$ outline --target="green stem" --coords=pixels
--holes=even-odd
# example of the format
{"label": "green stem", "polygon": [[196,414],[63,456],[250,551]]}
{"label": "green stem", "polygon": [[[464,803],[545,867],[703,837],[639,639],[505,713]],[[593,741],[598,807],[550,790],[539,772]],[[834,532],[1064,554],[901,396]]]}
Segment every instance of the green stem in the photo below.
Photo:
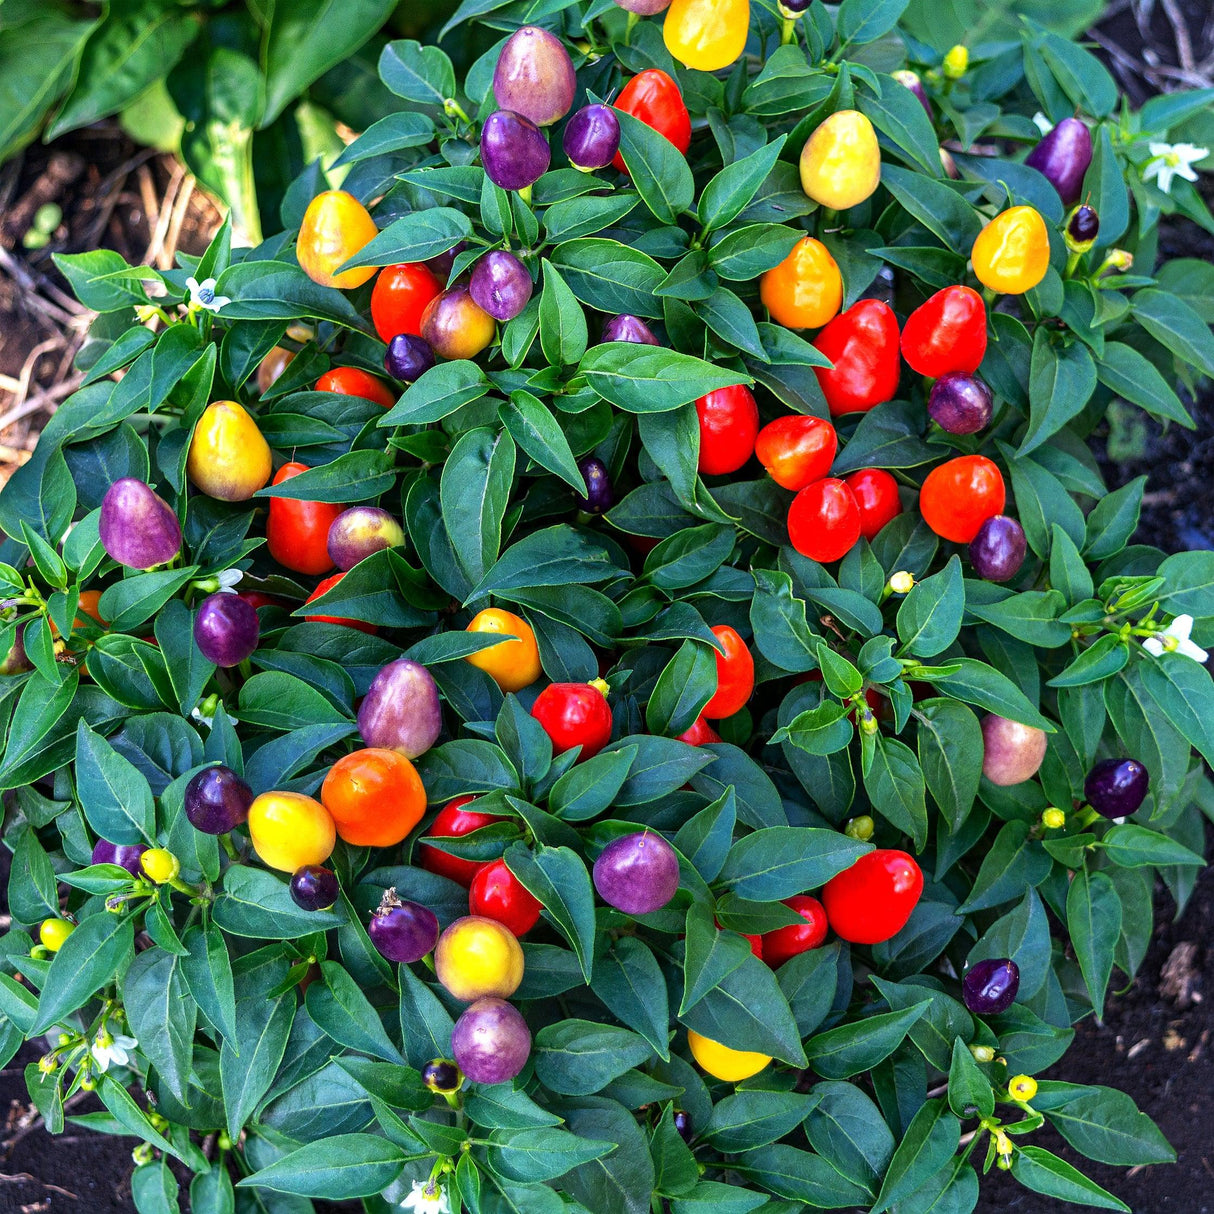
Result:
{"label": "green stem", "polygon": [[1079,264],[1081,256],[1080,252],[1071,252],[1068,257],[1064,273],[1064,278],[1068,279],[1073,276]]}
{"label": "green stem", "polygon": [[532,191],[533,187],[530,185],[519,190],[518,194],[521,200],[529,206],[532,204]]}
{"label": "green stem", "polygon": [[988,310],[993,310],[997,302],[997,294],[994,288],[984,285],[982,295]]}
{"label": "green stem", "polygon": [[781,45],[789,45],[794,41],[796,20],[794,17],[786,17],[782,19],[781,34]]}
{"label": "green stem", "polygon": [[639,14],[630,11],[628,14],[624,39],[624,45],[628,47],[631,43],[631,38],[633,30],[639,20]]}

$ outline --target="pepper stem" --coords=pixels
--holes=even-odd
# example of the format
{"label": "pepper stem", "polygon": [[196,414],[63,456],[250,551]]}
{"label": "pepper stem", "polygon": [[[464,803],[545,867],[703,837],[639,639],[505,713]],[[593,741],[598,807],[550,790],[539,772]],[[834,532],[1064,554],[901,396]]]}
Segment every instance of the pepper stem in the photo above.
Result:
{"label": "pepper stem", "polygon": [[781,32],[781,45],[789,45],[794,41],[796,17],[784,17],[782,21]]}

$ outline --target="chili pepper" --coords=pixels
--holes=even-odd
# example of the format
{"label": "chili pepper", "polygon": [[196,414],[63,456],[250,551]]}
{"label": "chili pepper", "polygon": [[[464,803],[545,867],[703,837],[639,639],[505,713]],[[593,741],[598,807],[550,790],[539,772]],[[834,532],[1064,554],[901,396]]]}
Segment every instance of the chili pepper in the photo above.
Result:
{"label": "chili pepper", "polygon": [[825,909],[817,899],[807,895],[797,895],[783,900],[783,904],[801,917],[805,922],[780,928],[764,933],[762,937],[762,959],[773,969],[778,968],[793,957],[821,946],[825,940],[828,930],[828,923]]}
{"label": "chili pepper", "polygon": [[505,640],[467,655],[465,661],[490,675],[503,691],[516,692],[534,683],[542,674],[539,651],[533,630],[519,615],[497,608],[488,608],[479,612],[466,627],[470,634],[503,634],[517,639]]}
{"label": "chili pepper", "polygon": [[380,379],[361,369],[352,367],[338,367],[327,372],[318,379],[315,387],[317,391],[334,393],[352,396],[370,401],[386,409],[392,407],[396,402],[396,395]]}
{"label": "chili pepper", "polygon": [[900,335],[896,316],[888,305],[878,300],[861,300],[830,321],[814,341],[814,346],[834,364],[832,368],[814,368],[832,416],[867,410],[893,399],[898,387],[901,365],[899,354]]}
{"label": "chili pepper", "polygon": [[399,334],[391,339],[388,344],[384,362],[386,372],[393,378],[407,384],[411,384],[436,365],[435,351],[425,339],[407,334]]}
{"label": "chili pepper", "polygon": [[[685,156],[690,146],[692,130],[690,117],[678,86],[666,72],[653,68],[641,72],[626,84],[614,104],[615,109],[631,115],[660,133]],[[628,173],[622,157],[617,151],[612,162],[618,171]]]}
{"label": "chili pepper", "polygon": [[772,1057],[758,1052],[734,1049],[690,1030],[688,1034],[688,1045],[693,1057],[702,1070],[715,1078],[729,1082],[739,1082],[759,1073],[772,1061]]}
{"label": "chili pepper", "polygon": [[559,754],[576,746],[581,746],[580,761],[596,755],[610,740],[612,729],[612,714],[606,698],[607,686],[601,679],[591,683],[554,683],[543,689],[533,705],[530,713],[541,724],[553,743],[554,753]]}
{"label": "chili pepper", "polygon": [[443,292],[428,305],[422,317],[422,337],[435,354],[445,359],[473,359],[491,344],[496,333],[496,324],[492,317],[476,304],[467,287],[460,286]]}
{"label": "chili pepper", "polygon": [[853,493],[859,513],[861,535],[871,542],[880,531],[903,510],[896,480],[887,470],[875,468],[865,468],[850,474],[844,478],[844,483]]}
{"label": "chili pepper", "polygon": [[336,841],[336,830],[330,813],[319,801],[299,793],[287,791],[274,791],[260,794],[249,806],[248,825],[254,850],[260,859],[271,868],[291,873],[306,865],[323,863],[331,854]]}
{"label": "chili pepper", "polygon": [[[275,497],[271,497],[266,527],[267,545],[271,555],[279,564],[296,572],[314,575],[326,573],[334,567],[328,552],[327,541],[330,527],[343,510],[342,505]],[[283,465],[273,479],[274,486],[308,470],[307,466],[298,462],[291,462]]]}
{"label": "chili pepper", "polygon": [[944,431],[959,435],[976,433],[990,423],[993,407],[992,393],[986,383],[976,376],[961,372],[949,372],[935,381],[929,394],[928,414]]}
{"label": "chili pepper", "polygon": [[984,521],[969,546],[969,556],[975,572],[983,579],[994,582],[1004,582],[1014,576],[1022,566],[1027,550],[1027,539],[1020,522],[1001,514],[997,514]]}
{"label": "chili pepper", "polygon": [[469,914],[494,919],[505,926],[517,937],[525,936],[539,921],[542,905],[523,885],[507,866],[504,860],[498,859],[482,866],[473,879],[469,891]]}
{"label": "chili pepper", "polygon": [[1047,736],[1043,730],[994,714],[986,714],[981,721],[984,743],[982,771],[984,776],[997,786],[1008,787],[1023,783],[1033,777],[1040,768],[1047,750]]}
{"label": "chili pepper", "polygon": [[665,46],[672,56],[686,67],[712,73],[733,64],[744,52],[749,33],[750,15],[750,0],[673,0],[667,11],[663,29]]}
{"label": "chili pepper", "polygon": [[911,856],[900,850],[878,849],[861,856],[854,865],[832,878],[823,889],[822,898],[831,928],[844,939],[857,944],[877,944],[892,938],[905,926],[922,893],[924,881],[920,867]]}
{"label": "chili pepper", "polygon": [[376,268],[371,266],[337,272],[340,266],[352,258],[379,234],[374,221],[364,206],[346,191],[326,191],[313,198],[305,213],[296,242],[296,255],[300,266],[309,277],[322,286],[350,289],[363,285],[377,273]]}
{"label": "chili pepper", "polygon": [[1026,157],[1025,164],[1042,173],[1053,184],[1065,206],[1073,206],[1080,197],[1084,178],[1093,158],[1093,145],[1089,127],[1078,118],[1070,117],[1064,119],[1045,135]]}
{"label": "chili pepper", "polygon": [[1038,285],[1046,275],[1050,262],[1050,248],[1048,232],[1040,214],[1030,206],[1015,206],[1000,213],[982,231],[974,242],[971,255],[974,272],[983,285],[1000,294],[1022,294]]}
{"label": "chili pepper", "polygon": [[480,146],[482,163],[489,178],[503,190],[516,191],[527,189],[547,171],[552,156],[547,138],[536,124],[521,115],[500,109],[489,116],[482,129]]}
{"label": "chili pepper", "polygon": [[717,675],[717,689],[702,710],[702,716],[710,720],[722,719],[733,715],[743,708],[754,691],[754,659],[738,631],[727,625],[716,625],[711,630],[725,652],[714,651]]}
{"label": "chili pepper", "polygon": [[804,145],[800,159],[800,176],[802,187],[807,196],[822,206],[838,211],[858,205],[874,193],[880,181],[880,150],[872,123],[866,116],[856,110],[840,110],[829,116],[811,134]]}
{"label": "chili pepper", "polygon": [[828,475],[837,452],[838,442],[835,428],[828,422],[816,417],[803,415],[789,415],[773,420],[759,432],[755,445],[755,455],[778,485],[797,492]]}
{"label": "chili pepper", "polygon": [[922,80],[916,72],[908,70],[901,70],[891,73],[892,77],[914,94],[928,115],[929,119],[934,119],[934,114],[932,106],[923,87]]}
{"label": "chili pepper", "polygon": [[425,263],[401,263],[383,268],[377,279],[371,295],[371,316],[379,336],[387,343],[400,334],[421,337],[421,318],[428,304],[443,291],[443,284]]}
{"label": "chili pepper", "polygon": [[[435,972],[440,983],[458,999],[469,1002],[488,996],[506,999],[519,987],[524,971],[524,955],[516,937],[506,926],[495,920],[479,916],[468,916],[456,920],[442,932],[434,951]],[[462,1069],[467,1070],[456,1048],[456,1055]]]}
{"label": "chili pepper", "polygon": [[[1097,212],[1087,204],[1076,207],[1071,213],[1064,229],[1064,238],[1069,252],[1073,255],[1077,254],[1082,255],[1091,249],[1099,233],[1099,218]],[[1068,265],[1069,271],[1073,271],[1073,266]]]}
{"label": "chili pepper", "polygon": [[459,857],[430,846],[423,841],[427,838],[459,838],[483,827],[508,819],[500,816],[465,808],[476,800],[474,796],[462,796],[452,800],[441,810],[417,846],[418,863],[425,869],[468,887],[476,875],[486,863]]}
{"label": "chili pepper", "polygon": [[744,384],[713,391],[695,401],[700,437],[697,471],[711,475],[721,475],[736,471],[746,463],[754,452],[759,426],[758,408],[752,393]]}
{"label": "chili pepper", "polygon": [[861,536],[860,511],[853,492],[842,479],[828,477],[811,484],[799,492],[789,509],[788,526],[790,541],[796,551],[812,560],[825,563],[839,559],[853,548]]}
{"label": "chili pepper", "polygon": [[591,104],[580,109],[566,125],[563,136],[563,148],[572,166],[582,172],[590,172],[608,167],[618,152],[620,140],[620,124],[612,107],[601,104]]}
{"label": "chili pepper", "polygon": [[[369,635],[374,635],[378,632],[376,624],[346,618],[323,615],[308,615],[303,618],[308,622],[317,622],[352,628]],[[305,601],[305,605],[321,597],[335,587],[344,577],[347,571],[342,571],[323,579],[312,592]],[[328,542],[325,549],[328,550]]]}
{"label": "chili pepper", "polygon": [[911,314],[902,330],[901,345],[902,355],[915,372],[934,379],[952,372],[974,373],[985,355],[987,343],[987,321],[985,305],[980,295],[971,288],[957,285],[945,288],[937,292]]}
{"label": "chili pepper", "polygon": [[1100,815],[1107,818],[1118,818],[1132,815],[1142,804],[1149,788],[1149,775],[1145,767],[1137,761],[1129,758],[1111,758],[1097,762],[1087,775],[1084,786],[1084,795],[1089,805]]}
{"label": "chili pepper", "polygon": [[814,238],[807,236],[798,241],[783,262],[763,274],[760,286],[760,298],[774,321],[793,329],[821,328],[836,316],[843,301],[842,279],[837,263],[823,244]]}
{"label": "chili pepper", "polygon": [[501,50],[491,84],[497,104],[501,109],[519,114],[541,127],[550,126],[566,116],[572,107],[577,87],[576,75],[568,52],[560,39],[548,31],[535,26],[524,26],[511,35]]}
{"label": "chili pepper", "polygon": [[1005,958],[992,958],[978,961],[965,974],[962,982],[963,998],[966,1007],[970,1012],[980,1015],[997,1015],[1007,1010],[1015,1000],[1020,984],[1019,968],[1013,960]]}
{"label": "chili pepper", "polygon": [[942,538],[960,543],[973,541],[984,521],[1003,512],[1006,494],[1002,473],[992,461],[980,454],[953,458],[933,469],[925,480],[920,493],[920,512],[930,528]]}
{"label": "chili pepper", "polygon": [[420,821],[426,809],[426,794],[419,776],[411,761],[397,751],[384,748],[363,748],[344,755],[330,769],[323,782],[320,799],[333,818],[338,836],[348,843],[358,846],[390,847],[401,843]]}

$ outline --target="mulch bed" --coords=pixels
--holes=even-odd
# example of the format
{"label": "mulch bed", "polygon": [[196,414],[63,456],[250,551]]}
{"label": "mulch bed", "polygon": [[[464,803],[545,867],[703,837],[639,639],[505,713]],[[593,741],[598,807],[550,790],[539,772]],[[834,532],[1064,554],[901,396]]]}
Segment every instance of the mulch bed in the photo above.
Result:
{"label": "mulch bed", "polygon": [[[0,171],[0,486],[28,456],[47,417],[74,386],[70,364],[89,322],[53,268],[49,252],[114,247],[133,263],[170,267],[175,251],[202,252],[219,214],[171,157],[135,147],[113,124],[101,124],[44,147],[36,145]],[[1109,999],[1105,1023],[1081,1022],[1075,1044],[1048,1077],[1122,1087],[1156,1120],[1178,1152],[1178,1164],[1126,1171],[1082,1161],[1048,1128],[1032,1139],[1073,1162],[1140,1212],[1214,1213],[1214,1151],[1208,1132],[1214,1104],[1214,875],[1213,867],[1204,873],[1180,919],[1166,891],[1157,894],[1155,935],[1145,963],[1127,990]],[[56,1140],[42,1132],[26,1096],[22,1069],[41,1052],[27,1047],[0,1075],[0,1214],[68,1211],[125,1214],[133,1209],[129,1182],[131,1141],[71,1129]],[[1207,489],[1214,481],[1214,394],[1208,390],[1192,405],[1197,432],[1148,424],[1131,459],[1111,460],[1100,435],[1096,448],[1111,488],[1144,473],[1151,476],[1138,539],[1168,550],[1214,547],[1214,516]],[[1122,87],[1136,105],[1157,91],[1211,85],[1214,71],[1214,12],[1208,0],[1116,0],[1093,36]],[[996,1171],[984,1180],[978,1211],[1041,1214],[1061,1208]],[[49,201],[61,206],[65,218],[46,249],[30,251],[21,242],[37,207]],[[1165,233],[1164,255],[1214,258],[1214,239],[1189,225]],[[8,853],[0,847],[0,895],[7,881]],[[98,1106],[91,1099],[73,1112]]]}

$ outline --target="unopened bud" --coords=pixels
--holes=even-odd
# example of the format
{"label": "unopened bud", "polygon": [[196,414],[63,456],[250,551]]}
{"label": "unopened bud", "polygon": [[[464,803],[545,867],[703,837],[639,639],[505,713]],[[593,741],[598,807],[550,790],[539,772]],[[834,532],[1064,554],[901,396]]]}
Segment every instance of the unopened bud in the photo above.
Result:
{"label": "unopened bud", "polygon": [[871,709],[865,705],[858,715],[858,719],[861,732],[869,736],[875,736],[879,731],[879,723],[876,716]]}
{"label": "unopened bud", "polygon": [[992,1046],[985,1045],[972,1045],[968,1047],[975,1061],[982,1063],[989,1063],[993,1061],[995,1057],[995,1052]]}
{"label": "unopened bud", "polygon": [[874,833],[875,825],[871,816],[864,815],[852,818],[847,824],[844,831],[845,835],[858,841],[868,841]]}
{"label": "unopened bud", "polygon": [[943,61],[943,71],[946,78],[950,80],[959,80],[965,75],[969,65],[969,50],[963,45],[959,44],[952,47],[946,54]]}
{"label": "unopened bud", "polygon": [[1065,826],[1066,822],[1066,814],[1064,810],[1056,807],[1051,807],[1042,812],[1042,825],[1048,829],[1059,829]]}
{"label": "unopened bud", "polygon": [[1131,269],[1134,263],[1133,255],[1124,249],[1113,249],[1108,254],[1097,272],[1098,277],[1109,271],[1124,273]]}
{"label": "unopened bud", "polygon": [[915,579],[909,571],[898,571],[891,575],[888,586],[891,593],[906,594],[915,586]]}

